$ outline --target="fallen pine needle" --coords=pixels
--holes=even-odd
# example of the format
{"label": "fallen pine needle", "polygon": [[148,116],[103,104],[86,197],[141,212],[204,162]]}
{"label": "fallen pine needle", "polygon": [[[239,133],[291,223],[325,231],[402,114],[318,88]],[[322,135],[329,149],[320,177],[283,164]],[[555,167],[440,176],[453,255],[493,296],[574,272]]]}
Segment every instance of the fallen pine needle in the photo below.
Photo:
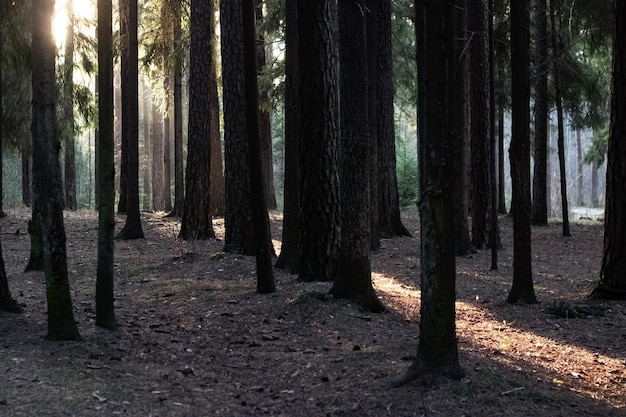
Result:
{"label": "fallen pine needle", "polygon": [[516,388],[502,392],[500,395],[502,395],[502,396],[510,394],[521,391],[525,389],[525,387],[520,387]]}

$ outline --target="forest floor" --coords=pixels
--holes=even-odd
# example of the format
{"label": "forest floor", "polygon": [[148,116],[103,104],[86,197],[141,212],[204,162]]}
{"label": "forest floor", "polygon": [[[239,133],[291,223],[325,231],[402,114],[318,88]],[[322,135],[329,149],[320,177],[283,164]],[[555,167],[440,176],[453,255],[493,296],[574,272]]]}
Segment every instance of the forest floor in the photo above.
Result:
{"label": "forest floor", "polygon": [[[457,322],[459,357],[466,376],[460,382],[427,378],[396,389],[390,386],[406,373],[417,347],[419,315],[419,220],[416,213],[403,213],[403,220],[414,236],[383,240],[381,249],[371,255],[374,286],[390,312],[384,314],[367,314],[349,302],[328,299],[329,283],[300,283],[296,277],[275,269],[278,291],[269,295],[255,294],[254,258],[222,253],[222,240],[187,243],[177,239],[178,222],[158,214],[142,213],[145,239],[116,243],[116,314],[120,327],[115,333],[94,327],[97,218],[92,212],[66,213],[68,259],[75,314],[83,340],[79,342],[47,342],[45,295],[42,273],[23,273],[29,253],[28,210],[14,209],[1,221],[4,256],[12,294],[24,308],[24,314],[0,313],[0,416],[389,416],[398,417],[421,416],[626,416],[626,301],[596,302],[586,298],[597,280],[602,248],[602,224],[582,221],[572,224],[572,238],[561,237],[561,224],[533,228],[533,270],[539,305],[508,305],[505,301],[511,282],[512,245],[511,218],[501,217],[503,251],[499,252],[499,271],[490,271],[490,251],[458,259]],[[593,306],[604,315],[581,318],[555,316],[545,311],[564,306],[586,312],[581,306]],[[280,251],[280,215],[272,213],[274,245]],[[223,220],[215,219],[216,234],[223,237]],[[125,219],[118,216],[118,231]]]}

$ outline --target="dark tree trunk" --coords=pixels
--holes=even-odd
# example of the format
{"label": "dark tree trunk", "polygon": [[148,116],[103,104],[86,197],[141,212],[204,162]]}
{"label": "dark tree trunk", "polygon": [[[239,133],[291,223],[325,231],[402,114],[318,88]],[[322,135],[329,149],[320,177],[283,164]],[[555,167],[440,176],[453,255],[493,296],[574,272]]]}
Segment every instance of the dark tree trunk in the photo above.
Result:
{"label": "dark tree trunk", "polygon": [[469,102],[465,97],[469,96],[469,86],[465,81],[469,70],[466,49],[466,23],[464,18],[466,10],[464,1],[456,17],[455,35],[459,41],[455,45],[459,62],[454,66],[455,71],[449,74],[450,77],[455,76],[453,81],[463,93],[456,97],[453,103],[456,116],[451,119],[455,121],[456,125],[452,131],[455,133],[455,143],[453,147],[454,161],[452,165],[457,172],[454,176],[454,182],[456,201],[454,220],[456,233],[456,256],[464,256],[477,252],[471,242],[468,218],[469,206],[469,173],[468,168],[470,148],[468,122]]}
{"label": "dark tree trunk", "polygon": [[32,202],[31,177],[31,147],[24,145],[20,148],[21,154],[21,173],[22,202],[26,207],[30,207]]}
{"label": "dark tree trunk", "polygon": [[495,78],[494,61],[494,47],[493,24],[494,0],[488,0],[488,7],[489,65],[489,101],[490,105],[489,118],[490,123],[489,132],[490,153],[489,154],[489,192],[490,196],[489,215],[490,224],[489,239],[489,243],[491,250],[491,264],[490,268],[493,272],[498,269],[498,250],[500,245],[499,238],[499,230],[497,209],[498,203],[497,174],[497,142],[495,130],[495,93],[494,82]]}
{"label": "dark tree trunk", "polygon": [[245,74],[245,115],[249,154],[248,162],[251,179],[250,184],[252,189],[251,200],[256,258],[257,286],[257,292],[265,294],[276,291],[271,257],[273,252],[271,240],[269,220],[266,204],[261,157],[261,141],[259,129],[259,93],[257,79],[257,57],[255,13],[254,0],[242,0],[243,20],[244,62]]}
{"label": "dark tree trunk", "polygon": [[122,214],[127,212],[128,184],[128,169],[129,159],[128,154],[129,150],[128,137],[124,123],[125,118],[128,119],[127,108],[128,92],[124,92],[124,87],[128,82],[127,77],[130,55],[129,39],[130,34],[128,10],[128,5],[131,0],[119,0],[118,5],[120,24],[119,38],[120,46],[120,74],[119,105],[119,110],[116,115],[119,119],[120,154],[119,161],[120,170],[119,179],[119,197],[117,211]]}
{"label": "dark tree trunk", "polygon": [[[114,63],[114,129],[115,151],[115,164],[118,168],[115,173],[116,191],[119,196],[119,198],[124,200],[124,213],[126,209],[126,192],[122,193],[121,186],[122,182],[126,183],[126,173],[124,173],[124,181],[122,181],[121,175],[122,167],[124,163],[122,160],[122,99],[121,86],[121,76],[119,67],[120,65]],[[120,203],[118,200],[118,212],[120,207]]]}
{"label": "dark tree trunk", "polygon": [[547,182],[548,104],[548,75],[549,71],[548,52],[547,9],[545,0],[534,0],[536,58],[534,81],[535,98],[534,103],[534,166],[533,170],[531,224],[544,226],[548,224],[547,191],[546,187]]}
{"label": "dark tree trunk", "polygon": [[[263,175],[264,187],[266,191],[266,204],[268,209],[276,209],[277,206],[274,183],[273,162],[273,154],[271,120],[272,105],[269,95],[269,89],[265,86],[260,86],[259,97],[260,104],[259,111],[259,122],[261,146],[261,158]],[[266,53],[266,44],[264,35],[259,32],[257,42],[257,67],[259,75],[264,71],[267,64]],[[262,25],[263,19],[263,0],[255,0],[255,12],[258,23]]]}
{"label": "dark tree trunk", "polygon": [[32,41],[31,54],[32,70],[33,112],[32,117],[34,194],[41,205],[40,218],[42,228],[48,323],[47,338],[51,340],[76,340],[80,338],[73,313],[68,276],[66,249],[66,238],[63,217],[63,202],[61,172],[59,161],[60,143],[57,136],[55,59],[56,53],[51,27],[54,2],[49,0],[34,0],[32,7]]}
{"label": "dark tree trunk", "polygon": [[98,45],[98,103],[99,133],[97,162],[99,175],[97,184],[99,197],[98,206],[98,248],[96,290],[96,326],[114,330],[117,326],[114,311],[114,248],[115,206],[114,121],[113,64],[112,11],[112,5],[110,0],[98,0],[98,27],[97,31]]}
{"label": "dark tree trunk", "polygon": [[624,214],[626,210],[626,142],[622,139],[626,133],[626,69],[623,64],[626,56],[626,2],[615,0],[614,4],[615,22],[613,44],[613,70],[610,130],[608,142],[606,186],[606,195],[604,229],[604,242],[603,255],[600,273],[600,282],[591,294],[593,298],[614,299],[626,299],[626,247]]}
{"label": "dark tree trunk", "polygon": [[211,111],[211,71],[213,58],[212,39],[214,37],[213,20],[205,17],[214,15],[214,5],[213,0],[194,0],[191,10],[190,31],[191,36],[190,51],[189,110],[188,143],[188,148],[185,185],[186,190],[179,237],[186,240],[201,240],[215,237],[212,223],[210,199],[211,179],[211,134],[212,125],[216,122]]}
{"label": "dark tree trunk", "polygon": [[472,246],[476,249],[484,249],[487,245],[487,212],[489,204],[489,132],[490,126],[489,77],[489,64],[488,53],[489,49],[488,36],[488,6],[486,0],[468,1],[468,31],[472,34],[469,46],[470,87],[471,129],[471,186],[470,209],[472,217]]}
{"label": "dark tree trunk", "polygon": [[[210,197],[209,202],[212,216],[218,216],[223,217],[225,210],[225,189],[224,170],[222,160],[222,154],[220,132],[219,100],[217,82],[217,62],[215,58],[217,51],[216,44],[215,27],[212,23],[211,45],[210,46],[212,53],[209,84],[210,94],[209,98],[210,102],[211,121],[210,130],[211,161],[210,165],[211,175]],[[215,0],[211,0],[213,1],[212,9],[215,10]]]}
{"label": "dark tree trunk", "polygon": [[454,209],[455,204],[454,177],[458,172],[448,168],[446,162],[454,160],[453,145],[457,123],[454,119],[459,115],[454,102],[465,87],[455,85],[456,76],[455,69],[459,62],[455,25],[455,2],[444,2],[416,0],[415,5],[417,22],[416,29],[423,28],[423,33],[417,32],[419,72],[419,89],[424,95],[418,108],[420,124],[419,149],[420,188],[421,258],[421,285],[420,330],[417,354],[407,374],[399,384],[405,383],[425,374],[443,375],[455,379],[462,378],[463,372],[459,364],[455,324],[455,250]]}
{"label": "dark tree trunk", "polygon": [[340,65],[340,158],[339,171],[341,195],[341,222],[342,226],[341,247],[336,277],[330,293],[336,298],[351,298],[366,311],[381,312],[385,310],[373,288],[371,278],[370,249],[371,245],[370,235],[369,188],[370,170],[367,163],[370,152],[370,142],[368,138],[368,89],[366,31],[366,17],[361,11],[366,9],[365,0],[338,0]]}
{"label": "dark tree trunk", "polygon": [[[0,118],[0,218],[5,217],[6,215],[3,210],[3,145],[4,141],[3,132],[3,124]],[[4,54],[4,37],[0,34],[0,115],[4,114],[3,105],[2,78],[3,80],[2,69],[2,65]],[[5,18],[8,12],[8,0],[0,0],[0,27],[4,27],[5,22]],[[8,287],[7,292],[8,294]]]}
{"label": "dark tree trunk", "polygon": [[511,0],[511,70],[512,88],[511,92],[512,108],[512,131],[511,144],[509,148],[514,206],[513,211],[514,256],[513,263],[513,281],[507,302],[512,303],[536,303],[537,299],[534,292],[531,263],[530,194],[530,166],[529,111],[530,101],[529,60],[529,31],[528,0]]}
{"label": "dark tree trunk", "polygon": [[[121,74],[122,106],[122,143],[126,142],[127,167],[126,190],[126,223],[115,239],[122,240],[144,238],[140,217],[139,200],[139,155],[138,124],[139,114],[138,91],[138,40],[137,35],[138,13],[138,0],[120,0],[120,10],[126,10],[121,15],[121,29],[126,25],[126,30],[120,29],[121,37]],[[121,163],[124,164],[124,156]],[[124,148],[121,153],[124,155]]]}
{"label": "dark tree trunk", "polygon": [[[0,310],[13,313],[21,313],[22,309],[21,307],[12,296],[9,289],[3,256],[1,242],[0,243]],[[1,2],[3,1],[0,0],[0,7],[2,7]],[[0,23],[2,19],[0,16]]]}
{"label": "dark tree trunk", "polygon": [[224,251],[249,255],[255,255],[254,237],[251,208],[251,196],[249,162],[246,128],[245,124],[241,123],[241,117],[245,114],[246,110],[244,87],[245,87],[242,8],[241,0],[221,0],[220,5],[220,22],[221,28],[224,126],[225,174],[226,198]]}
{"label": "dark tree trunk", "polygon": [[[378,206],[379,232],[381,237],[404,236],[412,236],[402,223],[400,213],[400,206],[396,170],[395,129],[394,121],[393,88],[393,73],[391,23],[391,0],[373,1],[369,0],[368,7],[372,10],[368,16],[377,15],[377,36],[374,53],[368,50],[368,54],[375,55],[375,71],[369,74],[372,100],[375,104],[376,122],[375,138],[378,170],[377,175],[378,179],[377,198],[378,204],[372,206]],[[369,70],[373,67],[370,63]],[[375,183],[370,188],[374,189]]]}
{"label": "dark tree trunk", "polygon": [[182,89],[183,63],[181,17],[181,0],[173,0],[174,30],[175,60],[174,67],[174,168],[174,204],[169,216],[176,217],[181,217],[183,214],[183,208],[185,196],[185,192],[183,150]]}
{"label": "dark tree trunk", "polygon": [[507,214],[505,190],[505,164],[504,135],[504,109],[502,105],[498,105],[498,110],[498,214]]}
{"label": "dark tree trunk", "polygon": [[371,250],[378,250],[380,246],[380,235],[381,225],[380,212],[381,208],[379,184],[378,161],[378,136],[377,127],[378,116],[377,79],[379,72],[378,66],[380,21],[379,8],[389,1],[381,1],[367,0],[365,6],[369,11],[366,16],[366,44],[367,56],[368,96],[372,99],[366,102],[367,108],[369,151],[368,155],[369,177],[369,189],[370,233],[370,244]]}
{"label": "dark tree trunk", "polygon": [[173,87],[172,83],[173,77],[171,73],[165,78],[164,89],[167,95],[166,108],[164,113],[163,128],[163,183],[164,193],[163,210],[169,213],[172,209],[171,186],[171,165],[172,136],[173,102]]}
{"label": "dark tree trunk", "polygon": [[564,133],[564,120],[562,100],[562,89],[560,81],[560,75],[557,62],[560,57],[560,52],[558,45],[558,32],[559,28],[556,25],[556,11],[554,1],[551,1],[550,6],[551,10],[550,14],[552,26],[552,44],[554,57],[553,61],[555,94],[555,99],[557,110],[558,136],[558,151],[559,161],[560,183],[562,210],[562,236],[571,236],[569,222],[566,169],[565,164]]}
{"label": "dark tree trunk", "polygon": [[332,36],[331,22],[332,0],[321,0],[314,2],[302,2],[298,4],[298,33],[299,39],[298,58],[300,74],[299,84],[300,102],[300,207],[301,252],[299,278],[304,281],[327,281],[333,279],[340,248],[340,232],[339,182],[337,170],[338,156],[337,152],[338,126],[337,66]]}
{"label": "dark tree trunk", "polygon": [[74,60],[74,15],[72,2],[68,2],[66,6],[68,17],[68,24],[66,30],[63,82],[63,89],[64,103],[63,107],[64,119],[64,141],[65,145],[64,152],[64,177],[65,199],[65,207],[70,210],[76,210],[77,206],[76,195],[76,182],[74,124],[74,96],[73,92],[74,86],[73,78]]}
{"label": "dark tree trunk", "polygon": [[299,162],[299,138],[298,131],[299,127],[298,54],[297,0],[286,1],[285,34],[285,110],[284,115],[285,121],[284,198],[282,242],[280,254],[275,266],[289,271],[294,274],[299,272],[300,241],[299,214],[300,201],[299,186],[300,169]]}

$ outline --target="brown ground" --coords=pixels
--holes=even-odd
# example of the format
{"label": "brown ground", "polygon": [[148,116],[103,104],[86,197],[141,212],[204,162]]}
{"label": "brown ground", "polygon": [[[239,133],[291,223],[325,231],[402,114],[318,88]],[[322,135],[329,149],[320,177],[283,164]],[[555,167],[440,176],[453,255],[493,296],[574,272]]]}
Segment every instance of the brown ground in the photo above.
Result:
{"label": "brown ground", "polygon": [[[121,327],[116,333],[94,328],[96,217],[91,213],[67,213],[66,220],[71,284],[76,316],[84,342],[47,342],[43,278],[40,273],[22,273],[28,257],[27,211],[14,209],[2,223],[2,242],[11,291],[26,311],[21,315],[0,313],[0,416],[279,416],[626,416],[626,302],[605,302],[606,313],[602,317],[558,318],[543,311],[561,300],[576,305],[593,303],[585,298],[596,279],[600,258],[602,229],[599,224],[573,224],[571,238],[560,237],[560,225],[533,229],[534,273],[537,293],[543,304],[511,306],[504,303],[511,280],[511,222],[503,217],[500,272],[489,272],[490,256],[488,250],[458,262],[457,324],[461,362],[467,376],[460,382],[422,380],[397,389],[389,386],[406,372],[418,343],[419,297],[417,286],[419,271],[418,238],[400,238],[383,241],[382,249],[372,255],[374,285],[390,312],[382,315],[368,315],[349,303],[320,296],[330,288],[328,283],[305,284],[280,271],[276,271],[279,292],[271,295],[256,295],[253,258],[221,253],[221,241],[186,243],[176,239],[178,223],[155,214],[143,214],[146,239],[116,244],[116,314]],[[419,237],[417,214],[404,213],[405,224]],[[278,215],[274,219],[274,237],[280,237]],[[215,221],[217,233],[223,235],[223,222]]]}

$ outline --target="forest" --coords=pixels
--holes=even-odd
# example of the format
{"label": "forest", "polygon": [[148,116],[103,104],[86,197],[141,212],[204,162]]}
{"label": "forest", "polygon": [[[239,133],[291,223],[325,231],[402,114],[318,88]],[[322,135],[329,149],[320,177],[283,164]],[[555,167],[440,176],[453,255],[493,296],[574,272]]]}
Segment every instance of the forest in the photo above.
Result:
{"label": "forest", "polygon": [[0,389],[0,416],[110,415],[224,416],[484,416],[622,416],[626,409],[626,239],[625,144],[626,98],[626,4],[617,0],[323,0],[312,2],[292,0],[0,0],[0,363],[6,374]]}

